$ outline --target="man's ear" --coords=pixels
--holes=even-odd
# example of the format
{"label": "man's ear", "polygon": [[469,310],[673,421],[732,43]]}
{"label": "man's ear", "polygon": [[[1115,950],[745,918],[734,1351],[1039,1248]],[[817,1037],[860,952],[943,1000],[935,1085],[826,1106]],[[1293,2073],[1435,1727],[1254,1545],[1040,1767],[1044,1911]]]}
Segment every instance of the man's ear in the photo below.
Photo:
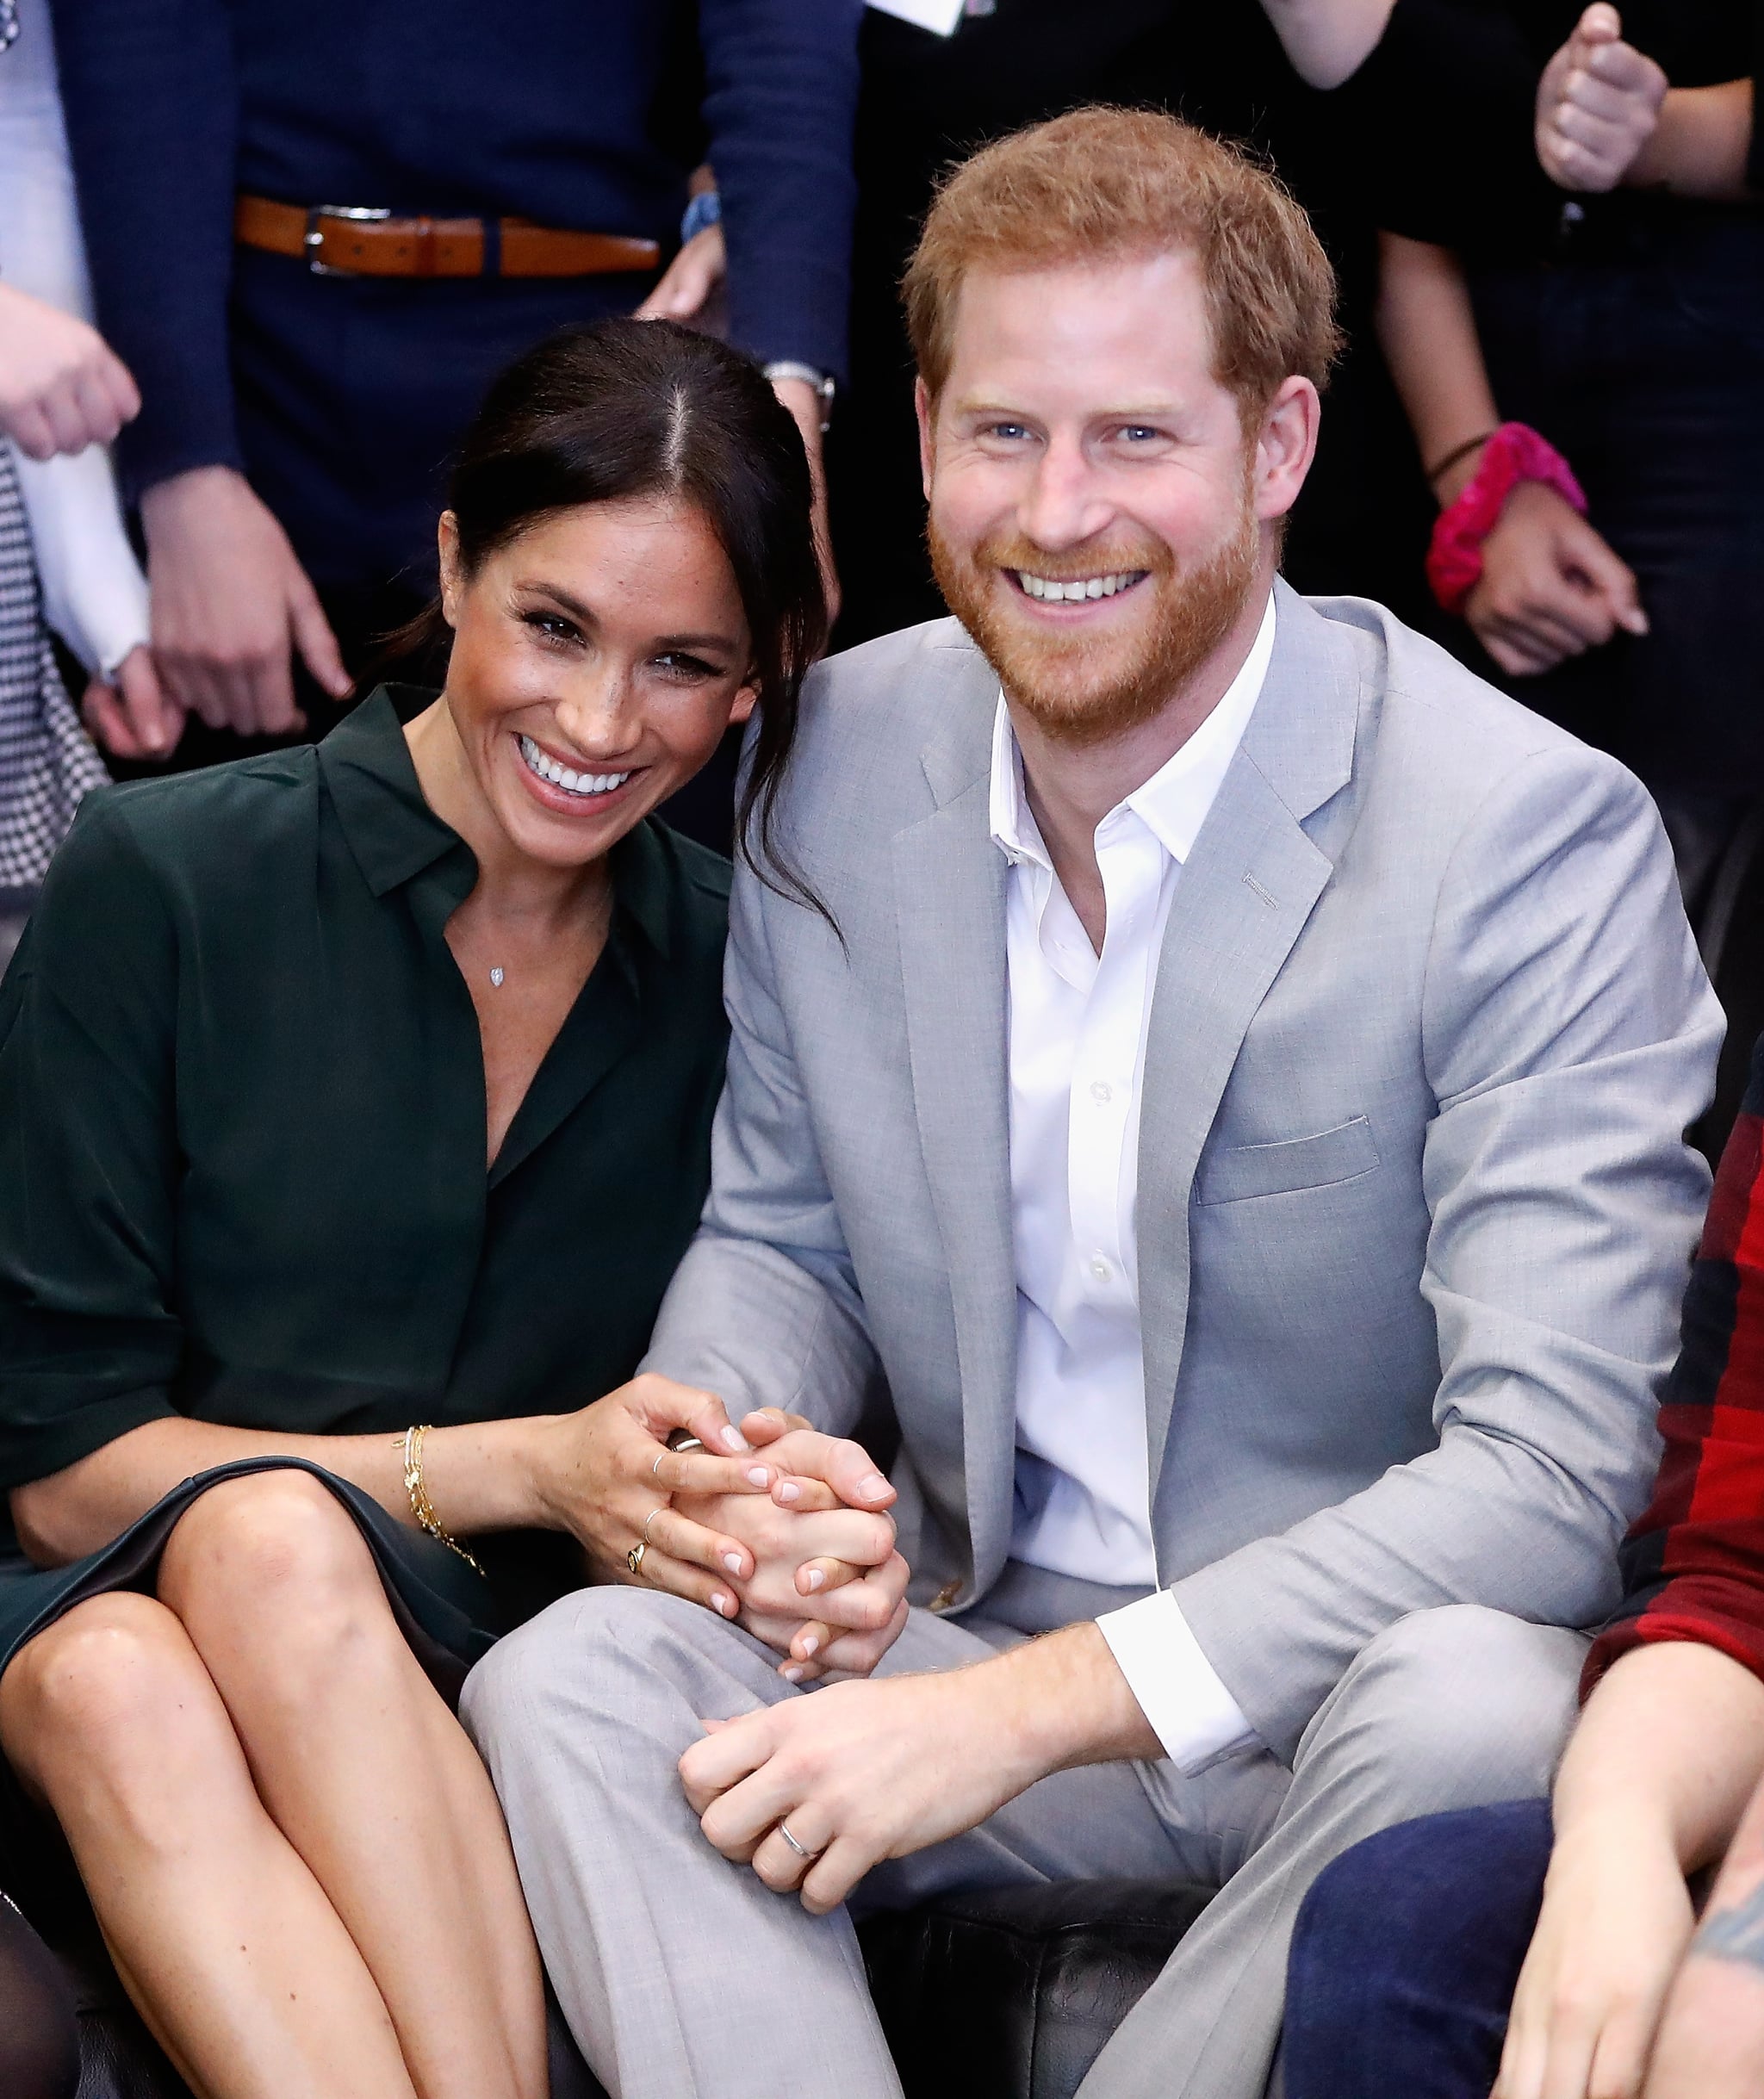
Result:
{"label": "man's ear", "polygon": [[1307,475],[1315,452],[1320,421],[1320,400],[1312,381],[1294,374],[1283,382],[1265,409],[1256,442],[1253,477],[1255,512],[1258,519],[1268,520],[1284,516],[1294,505]]}
{"label": "man's ear", "polygon": [[935,406],[922,377],[918,377],[915,386],[915,407],[918,426],[922,490],[929,502],[933,473]]}
{"label": "man's ear", "polygon": [[441,605],[444,618],[450,628],[457,628],[457,602],[463,586],[457,516],[450,510],[443,512],[438,524],[438,545]]}

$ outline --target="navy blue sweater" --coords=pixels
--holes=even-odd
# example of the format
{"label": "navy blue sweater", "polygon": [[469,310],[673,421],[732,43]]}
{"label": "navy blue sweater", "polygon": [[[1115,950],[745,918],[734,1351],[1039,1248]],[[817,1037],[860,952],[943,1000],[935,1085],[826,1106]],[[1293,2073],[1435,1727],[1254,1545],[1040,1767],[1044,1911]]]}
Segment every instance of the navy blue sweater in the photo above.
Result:
{"label": "navy blue sweater", "polygon": [[[696,38],[688,0],[54,0],[63,92],[101,326],[139,379],[146,406],[125,441],[124,463],[134,491],[202,463],[242,464],[229,345],[233,198],[241,189],[284,201],[525,217],[543,225],[647,236],[674,245],[690,160],[700,145],[717,169],[730,257],[730,333],[737,345],[761,358],[790,357],[842,372],[853,179],[849,159],[860,0],[699,0]],[[669,117],[702,63],[702,136]]]}

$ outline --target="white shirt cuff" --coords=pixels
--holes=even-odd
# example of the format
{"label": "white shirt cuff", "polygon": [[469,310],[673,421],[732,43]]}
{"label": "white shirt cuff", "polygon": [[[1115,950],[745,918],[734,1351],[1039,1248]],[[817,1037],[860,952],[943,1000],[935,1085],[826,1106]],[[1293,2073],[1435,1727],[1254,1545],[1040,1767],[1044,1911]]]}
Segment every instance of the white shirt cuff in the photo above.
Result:
{"label": "white shirt cuff", "polygon": [[1220,1757],[1255,1743],[1258,1737],[1196,1641],[1171,1590],[1164,1590],[1097,1618],[1096,1624],[1170,1761],[1185,1776],[1193,1776]]}

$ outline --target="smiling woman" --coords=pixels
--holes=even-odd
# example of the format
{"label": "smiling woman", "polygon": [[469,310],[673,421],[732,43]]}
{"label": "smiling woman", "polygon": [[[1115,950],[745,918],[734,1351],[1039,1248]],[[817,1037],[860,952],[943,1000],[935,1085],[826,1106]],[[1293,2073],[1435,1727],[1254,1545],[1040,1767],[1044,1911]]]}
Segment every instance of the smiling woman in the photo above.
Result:
{"label": "smiling woman", "polygon": [[55,865],[0,997],[0,1475],[16,1538],[0,1532],[0,1812],[9,1850],[55,1873],[59,1821],[130,1995],[204,2099],[323,2092],[335,2099],[543,2099],[545,2066],[540,1972],[495,1799],[450,1708],[466,1669],[506,1626],[584,1580],[641,1580],[800,1643],[798,1571],[813,1556],[823,1660],[865,1670],[902,1586],[882,1489],[840,1512],[817,1481],[788,1483],[712,1398],[635,1376],[662,1291],[698,1219],[726,1040],[719,985],[729,867],[650,814],[757,707],[750,812],[759,836],[823,624],[806,464],[795,425],[758,372],[723,346],[662,323],[613,322],[541,345],[494,388],[466,444],[440,534],[450,662],[441,693],[382,689],[319,746],[93,795]]}

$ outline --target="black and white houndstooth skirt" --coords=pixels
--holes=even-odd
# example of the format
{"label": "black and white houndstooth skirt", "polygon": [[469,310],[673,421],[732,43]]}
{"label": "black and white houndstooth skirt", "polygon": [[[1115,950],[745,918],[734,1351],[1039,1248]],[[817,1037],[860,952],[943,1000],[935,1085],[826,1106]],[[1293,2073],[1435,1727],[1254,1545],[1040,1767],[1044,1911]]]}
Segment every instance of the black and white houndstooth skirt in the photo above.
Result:
{"label": "black and white houndstooth skirt", "polygon": [[0,891],[31,890],[39,884],[83,794],[109,780],[99,755],[84,732],[57,668],[43,618],[33,545],[9,445],[0,438]]}

